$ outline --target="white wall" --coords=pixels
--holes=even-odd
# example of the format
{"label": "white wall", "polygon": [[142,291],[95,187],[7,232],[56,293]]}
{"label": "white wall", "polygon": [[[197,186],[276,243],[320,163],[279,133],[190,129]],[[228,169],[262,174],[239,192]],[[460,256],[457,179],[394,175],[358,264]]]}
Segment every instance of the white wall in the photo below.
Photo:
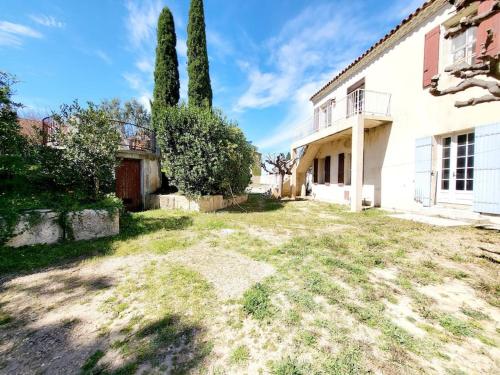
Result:
{"label": "white wall", "polygon": [[[454,107],[454,102],[486,94],[483,89],[471,89],[453,96],[435,97],[429,94],[427,89],[422,89],[424,49],[425,34],[451,17],[452,7],[447,3],[437,13],[422,22],[417,28],[401,39],[393,46],[380,55],[362,70],[338,83],[329,94],[323,96],[314,103],[315,107],[320,106],[330,99],[344,97],[349,86],[365,77],[365,90],[371,90],[392,93],[391,114],[393,122],[387,135],[387,145],[383,155],[380,184],[382,188],[379,193],[382,207],[407,208],[414,206],[414,176],[415,140],[421,137],[448,133],[500,121],[500,102],[490,103],[458,109]],[[365,156],[365,168],[372,172],[376,168],[379,160],[372,162],[372,158]],[[442,77],[440,88],[452,85],[455,79]],[[447,50],[446,41],[442,41],[440,50],[445,56]],[[444,56],[440,59],[442,71],[448,60]],[[370,142],[370,135],[365,140],[365,144]],[[381,152],[374,152],[381,157]]]}

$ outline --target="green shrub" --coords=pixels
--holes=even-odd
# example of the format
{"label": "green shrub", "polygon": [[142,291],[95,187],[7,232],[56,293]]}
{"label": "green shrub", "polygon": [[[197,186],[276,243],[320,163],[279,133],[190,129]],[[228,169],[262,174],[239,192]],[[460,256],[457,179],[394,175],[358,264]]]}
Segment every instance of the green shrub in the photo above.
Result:
{"label": "green shrub", "polygon": [[270,299],[270,293],[268,288],[262,284],[258,283],[253,287],[246,291],[243,296],[243,308],[246,313],[253,316],[256,320],[263,320],[273,315],[272,305]]}
{"label": "green shrub", "polygon": [[154,119],[158,135],[158,143],[161,149],[163,158],[163,168],[171,183],[186,195],[195,196],[213,194],[229,195],[242,193],[249,184],[251,177],[251,167],[254,161],[254,154],[255,148],[246,140],[242,131],[233,123],[228,121],[219,110],[182,105],[178,107],[163,108]]}
{"label": "green shrub", "polygon": [[10,75],[0,71],[0,191],[4,191],[7,188],[16,183],[16,178],[25,168],[24,156],[26,149],[26,140],[20,133],[20,128],[17,117],[16,111],[21,105],[12,101],[12,87],[15,82],[14,78]]}
{"label": "green shrub", "polygon": [[56,150],[39,154],[43,173],[50,177],[56,185],[70,191],[79,191],[91,198],[97,200],[105,193],[113,191],[114,185],[114,173],[118,163],[116,155],[120,141],[120,135],[116,126],[109,118],[106,111],[89,102],[87,108],[82,108],[76,101],[70,105],[62,105],[59,113],[55,114],[54,118],[58,124],[52,140],[59,146]]}

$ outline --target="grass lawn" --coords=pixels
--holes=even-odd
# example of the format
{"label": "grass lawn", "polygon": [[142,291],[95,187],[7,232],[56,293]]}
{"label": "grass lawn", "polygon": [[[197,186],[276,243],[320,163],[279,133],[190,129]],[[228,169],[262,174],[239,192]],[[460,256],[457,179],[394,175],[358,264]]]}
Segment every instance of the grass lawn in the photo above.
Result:
{"label": "grass lawn", "polygon": [[340,206],[308,201],[278,202],[254,194],[244,206],[212,214],[158,211],[139,212],[123,218],[120,236],[111,239],[16,249],[0,248],[0,373],[27,373],[37,369],[51,373],[111,374],[154,373],[251,374],[318,374],[407,373],[500,374],[500,279],[498,263],[489,254],[500,250],[499,232],[466,227],[442,228],[395,219],[379,209],[355,214]]}

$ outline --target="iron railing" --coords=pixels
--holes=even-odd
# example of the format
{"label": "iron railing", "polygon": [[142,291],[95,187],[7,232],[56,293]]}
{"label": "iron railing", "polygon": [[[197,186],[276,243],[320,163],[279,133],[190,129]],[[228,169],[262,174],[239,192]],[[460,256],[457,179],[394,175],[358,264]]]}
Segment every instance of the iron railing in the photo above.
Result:
{"label": "iron railing", "polygon": [[142,126],[118,120],[110,120],[115,123],[121,136],[120,147],[121,149],[130,150],[146,151],[156,153],[157,149],[156,142],[156,135],[155,131],[147,127]]}
{"label": "iron railing", "polygon": [[[142,126],[118,120],[113,120],[109,120],[114,123],[120,135],[120,140],[119,149],[124,150],[141,151],[157,153],[156,135],[155,131],[147,127]],[[42,119],[42,142],[46,145],[57,146],[54,135],[60,125],[52,116]]]}
{"label": "iron railing", "polygon": [[358,89],[340,99],[334,99],[329,101],[324,105],[320,107],[316,118],[311,118],[305,126],[300,128],[297,135],[297,140],[303,137],[317,132],[322,129],[338,125],[342,121],[359,114],[378,116],[390,116],[391,94],[387,93],[362,89]]}

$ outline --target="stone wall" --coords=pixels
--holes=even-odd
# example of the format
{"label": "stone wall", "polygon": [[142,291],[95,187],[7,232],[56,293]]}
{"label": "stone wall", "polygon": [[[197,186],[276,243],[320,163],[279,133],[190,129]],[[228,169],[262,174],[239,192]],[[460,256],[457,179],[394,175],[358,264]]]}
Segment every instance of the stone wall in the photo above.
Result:
{"label": "stone wall", "polygon": [[5,245],[9,247],[16,247],[40,244],[51,244],[56,243],[64,239],[69,240],[85,240],[116,235],[119,233],[119,212],[111,213],[105,210],[94,210],[86,209],[86,210],[68,213],[65,220],[67,227],[63,228],[61,225],[60,214],[49,210],[36,210],[32,213],[21,216],[19,221],[14,229],[12,236]]}
{"label": "stone wall", "polygon": [[171,210],[178,209],[190,211],[205,212],[214,212],[218,210],[226,208],[230,206],[246,202],[248,198],[248,194],[239,195],[232,198],[225,198],[221,195],[203,196],[197,199],[191,199],[185,196],[177,194],[167,194],[165,195],[151,195],[149,202],[149,209],[169,209]]}

